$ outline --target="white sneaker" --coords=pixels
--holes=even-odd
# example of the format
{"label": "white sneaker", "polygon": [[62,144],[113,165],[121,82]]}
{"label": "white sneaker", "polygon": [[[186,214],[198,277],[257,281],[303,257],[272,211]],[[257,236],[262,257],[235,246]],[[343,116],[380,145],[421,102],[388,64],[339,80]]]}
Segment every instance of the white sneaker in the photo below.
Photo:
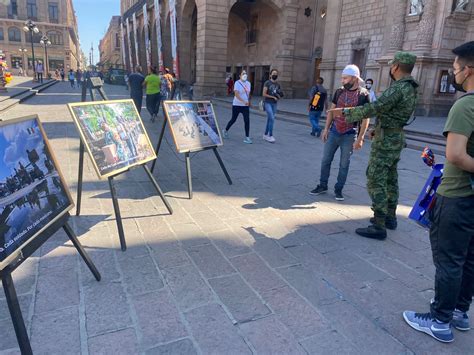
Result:
{"label": "white sneaker", "polygon": [[267,140],[269,143],[275,143],[276,140],[275,139],[273,136],[269,136]]}
{"label": "white sneaker", "polygon": [[268,135],[264,134],[262,138],[263,138],[263,140],[267,141],[269,137]]}

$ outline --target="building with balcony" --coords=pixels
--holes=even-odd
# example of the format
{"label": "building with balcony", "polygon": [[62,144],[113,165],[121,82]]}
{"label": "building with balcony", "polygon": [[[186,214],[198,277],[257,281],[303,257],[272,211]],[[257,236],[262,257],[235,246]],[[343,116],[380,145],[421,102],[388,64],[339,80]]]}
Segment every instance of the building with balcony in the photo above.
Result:
{"label": "building with balcony", "polygon": [[107,70],[110,68],[123,68],[123,63],[121,51],[121,39],[120,28],[121,16],[113,16],[110,22],[109,26],[105,35],[100,41],[99,45],[100,59],[100,66],[102,70]]}
{"label": "building with balcony", "polygon": [[[80,49],[77,23],[72,0],[5,0],[0,2],[0,47],[6,55],[7,61],[15,73],[21,65],[31,76],[33,69],[33,62],[31,38],[33,42],[35,60],[39,60],[46,64],[46,51],[48,59],[46,68],[51,72],[58,68],[71,69],[77,69],[80,65]],[[26,20],[32,20],[38,28],[38,33],[26,32],[23,29]],[[51,43],[46,50],[44,45],[40,43],[42,35],[46,35]]]}

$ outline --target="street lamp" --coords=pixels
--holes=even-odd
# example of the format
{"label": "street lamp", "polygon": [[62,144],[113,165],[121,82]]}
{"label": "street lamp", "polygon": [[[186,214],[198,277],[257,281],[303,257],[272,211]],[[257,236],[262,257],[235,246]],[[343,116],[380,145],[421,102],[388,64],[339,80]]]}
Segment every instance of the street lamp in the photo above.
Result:
{"label": "street lamp", "polygon": [[47,47],[51,45],[51,41],[49,39],[46,35],[43,35],[40,40],[40,43],[44,45],[45,57],[45,67],[47,79],[49,76],[49,65],[48,58]]}
{"label": "street lamp", "polygon": [[[20,49],[19,47],[19,52],[22,53],[22,63],[24,76],[27,76],[28,65],[27,64],[27,57],[25,62],[25,56],[28,50],[25,48],[21,47]],[[25,68],[25,64],[26,62],[26,66]]]}
{"label": "street lamp", "polygon": [[30,32],[30,37],[32,53],[32,59],[33,75],[33,81],[37,80],[36,79],[35,57],[34,53],[33,34],[35,34],[39,33],[39,29],[38,28],[34,22],[30,20],[27,20],[24,25],[23,30],[26,32]]}

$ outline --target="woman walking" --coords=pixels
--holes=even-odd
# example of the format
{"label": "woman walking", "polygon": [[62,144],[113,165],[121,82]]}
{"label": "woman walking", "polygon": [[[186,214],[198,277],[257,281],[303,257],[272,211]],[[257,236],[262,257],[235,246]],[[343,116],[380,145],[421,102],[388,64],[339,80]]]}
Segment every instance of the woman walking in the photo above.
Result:
{"label": "woman walking", "polygon": [[151,121],[154,122],[158,114],[160,105],[161,97],[160,93],[161,81],[160,77],[157,74],[157,69],[153,65],[150,69],[150,73],[145,78],[143,85],[146,89],[146,106],[151,116]]}
{"label": "woman walking", "polygon": [[242,71],[240,75],[240,80],[236,81],[233,88],[234,92],[234,96],[232,110],[232,117],[223,131],[223,137],[227,139],[229,137],[228,132],[237,119],[240,113],[243,115],[245,128],[245,137],[243,142],[247,144],[252,144],[252,140],[249,136],[250,125],[249,114],[251,91],[251,85],[248,81],[248,76],[246,71]]}
{"label": "woman walking", "polygon": [[270,79],[265,82],[262,95],[264,98],[264,107],[267,114],[267,123],[263,139],[270,143],[275,143],[275,139],[273,136],[273,130],[276,112],[277,112],[277,103],[284,95],[281,89],[280,85],[277,81],[278,77],[278,69],[272,69],[270,73]]}

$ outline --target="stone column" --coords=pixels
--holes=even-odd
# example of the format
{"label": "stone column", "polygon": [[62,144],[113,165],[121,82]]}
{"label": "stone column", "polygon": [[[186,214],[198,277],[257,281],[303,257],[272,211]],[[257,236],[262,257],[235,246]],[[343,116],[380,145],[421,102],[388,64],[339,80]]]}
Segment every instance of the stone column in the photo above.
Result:
{"label": "stone column", "polygon": [[228,26],[229,9],[227,5],[223,5],[221,0],[212,0],[200,1],[196,1],[197,7],[197,21],[196,82],[194,88],[194,93],[197,98],[202,97],[209,97],[218,94],[225,94],[226,89],[225,80],[225,75],[227,58]]}
{"label": "stone column", "polygon": [[393,23],[391,29],[389,51],[394,52],[399,51],[403,49],[403,45],[405,32],[405,20],[407,8],[407,0],[395,0],[393,18]]}
{"label": "stone column", "polygon": [[291,83],[293,76],[293,65],[295,46],[295,42],[297,19],[297,13],[300,5],[295,4],[289,4],[280,9],[281,19],[281,25],[282,31],[280,32],[281,38],[280,46],[277,52],[275,66],[279,71],[280,75],[278,80],[282,86],[282,88],[287,98],[293,98],[293,89]]}
{"label": "stone column", "polygon": [[341,21],[343,1],[341,0],[330,0],[327,4],[327,15],[325,21],[326,22],[325,26],[323,50],[322,57],[322,61],[320,65],[320,71],[321,75],[325,80],[325,84],[330,93],[334,91],[335,85],[335,77],[337,54],[337,50],[339,38],[339,32]]}
{"label": "stone column", "polygon": [[420,52],[428,52],[432,50],[433,35],[435,30],[436,22],[436,16],[437,6],[438,0],[425,0],[425,4],[421,19],[418,25],[417,42],[415,49]]}

